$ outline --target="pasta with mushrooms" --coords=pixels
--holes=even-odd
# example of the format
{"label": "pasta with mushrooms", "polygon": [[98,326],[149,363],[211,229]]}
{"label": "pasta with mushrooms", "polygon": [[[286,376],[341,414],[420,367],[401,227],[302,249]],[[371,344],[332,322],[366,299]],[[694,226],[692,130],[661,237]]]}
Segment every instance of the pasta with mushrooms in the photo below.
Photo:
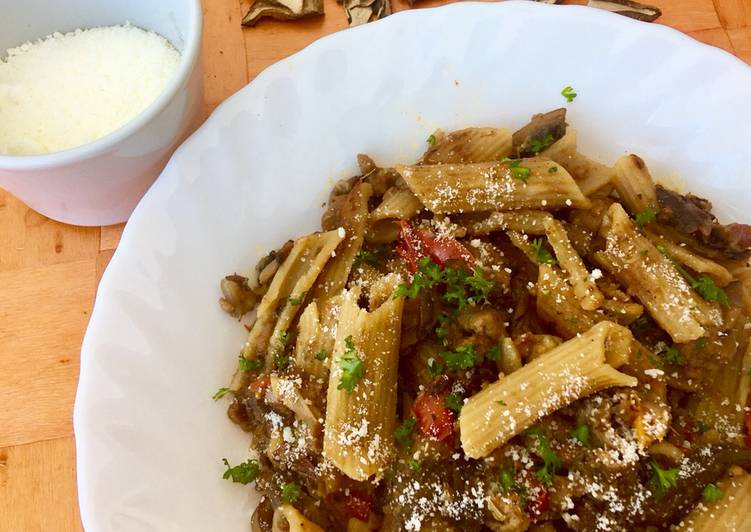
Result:
{"label": "pasta with mushrooms", "polygon": [[499,127],[472,127],[452,132],[435,131],[417,163],[382,167],[365,155],[357,156],[361,174],[335,184],[322,217],[322,230],[289,241],[260,261],[253,276],[230,275],[221,281],[221,307],[250,329],[234,378],[214,398],[229,397],[228,417],[249,435],[251,454],[244,463],[225,463],[224,479],[254,486],[264,496],[250,519],[252,530],[408,531],[643,530],[717,530],[748,526],[751,461],[751,226],[719,223],[709,201],[657,184],[642,158],[627,154],[608,166],[578,152],[576,132],[567,126],[565,108],[536,115],[515,133]]}

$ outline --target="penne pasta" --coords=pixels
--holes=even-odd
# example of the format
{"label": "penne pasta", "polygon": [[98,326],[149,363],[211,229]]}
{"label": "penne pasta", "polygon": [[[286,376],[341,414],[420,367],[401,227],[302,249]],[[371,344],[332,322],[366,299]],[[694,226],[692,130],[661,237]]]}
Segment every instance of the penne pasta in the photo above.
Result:
{"label": "penne pasta", "polygon": [[304,372],[320,378],[327,376],[330,359],[324,347],[323,335],[321,335],[321,326],[317,302],[313,300],[305,309],[299,317],[295,351],[295,366]]}
{"label": "penne pasta", "polygon": [[422,164],[456,163],[460,164],[495,161],[510,155],[512,146],[512,136],[510,131],[505,129],[484,127],[471,127],[446,134],[439,130],[433,136],[435,142],[424,154],[421,161]]}
{"label": "penne pasta", "polygon": [[500,212],[494,212],[490,213],[484,218],[478,221],[473,221],[467,225],[468,234],[477,236],[490,234],[494,232],[501,231],[511,230],[533,235],[541,235],[545,234],[545,229],[544,225],[545,221],[552,218],[551,214],[545,211],[529,210],[518,210],[520,211]]}
{"label": "penne pasta", "polygon": [[714,261],[697,255],[686,247],[675,243],[657,234],[647,230],[644,234],[656,245],[664,246],[669,256],[683,265],[699,273],[704,273],[711,277],[719,286],[723,287],[728,285],[734,277],[725,267]]}
{"label": "penne pasta", "polygon": [[[397,390],[396,385],[403,299],[393,297],[372,312],[359,308],[360,289],[345,291],[339,317],[328,388],[323,453],[323,457],[352,479],[365,480],[374,475],[380,476],[393,457],[392,435],[395,427]],[[345,388],[343,379],[342,358],[346,355],[361,359],[363,375],[351,390]]]}
{"label": "penne pasta", "polygon": [[575,296],[572,288],[560,275],[557,269],[550,265],[540,265],[537,287],[536,308],[539,315],[542,319],[552,323],[559,335],[566,339],[571,338],[590,329],[598,320],[598,314],[583,309]]}
{"label": "penne pasta", "polygon": [[608,212],[608,220],[600,230],[606,241],[605,249],[595,255],[598,260],[628,291],[641,302],[656,322],[678,343],[693,341],[705,335],[707,326],[718,326],[721,322],[721,316],[718,310],[709,306],[697,296],[669,259],[664,256],[646,237],[639,233],[619,203],[613,203]]}
{"label": "penne pasta", "polygon": [[413,217],[424,208],[415,195],[408,189],[404,188],[392,187],[386,191],[380,204],[369,215],[371,224],[382,220],[395,219],[408,219]]}
{"label": "penne pasta", "polygon": [[581,258],[570,242],[565,228],[562,223],[552,218],[545,221],[544,225],[548,240],[554,251],[559,264],[567,272],[569,282],[573,287],[574,293],[579,300],[582,307],[586,310],[595,310],[602,305],[604,297],[596,285],[594,276],[590,274]]}
{"label": "penne pasta", "polygon": [[[590,204],[569,174],[549,159],[533,158],[520,160],[516,163],[491,162],[470,164],[447,164],[412,166],[397,165],[396,169],[407,183],[411,190],[430,211],[437,213],[464,213],[494,210],[502,211],[537,208],[551,209],[569,206],[585,209]],[[557,169],[554,173],[549,172],[551,168]]]}
{"label": "penne pasta", "polygon": [[659,208],[654,182],[643,160],[635,154],[621,156],[615,163],[615,172],[613,181],[620,200],[629,213],[634,215]]}
{"label": "penne pasta", "polygon": [[[277,271],[257,310],[257,317],[249,333],[247,341],[240,355],[248,360],[257,360],[261,357],[265,357],[267,368],[273,363],[273,351],[280,346],[271,345],[272,338],[276,338],[280,331],[287,331],[301,305],[294,305],[288,300],[291,296],[304,298],[343,238],[340,231],[334,230],[323,233],[317,233],[298,239],[284,262]],[[234,390],[246,384],[247,379],[244,372],[238,370],[230,387]]]}
{"label": "penne pasta", "polygon": [[581,154],[577,150],[577,135],[575,130],[568,128],[565,135],[541,153],[542,156],[548,157],[563,166],[573,177],[584,195],[588,196],[603,192],[607,195],[614,174],[614,170]]}
{"label": "penne pasta", "polygon": [[705,501],[699,503],[695,509],[681,521],[681,523],[672,529],[677,532],[739,532],[751,530],[751,488],[751,475],[737,468],[735,475],[729,476],[717,483],[718,500],[709,502]]}
{"label": "penne pasta", "polygon": [[616,368],[627,362],[631,348],[632,337],[629,330],[606,320],[597,324],[584,334],[568,341],[537,358],[520,369],[502,378],[471,397],[463,406],[459,419],[461,442],[464,451],[470,458],[482,458],[513,437],[535,424],[539,419],[564,406],[605,388],[615,386],[636,386],[638,380],[620,372]]}

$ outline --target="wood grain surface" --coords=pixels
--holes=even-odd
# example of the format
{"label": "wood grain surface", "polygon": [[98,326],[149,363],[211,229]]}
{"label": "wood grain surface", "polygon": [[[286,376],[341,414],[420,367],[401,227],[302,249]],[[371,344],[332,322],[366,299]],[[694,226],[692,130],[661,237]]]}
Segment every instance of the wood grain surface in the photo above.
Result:
{"label": "wood grain surface", "polygon": [[[119,241],[123,226],[80,228],[60,224],[33,212],[5,191],[0,190],[0,373],[0,532],[81,531],[75,483],[75,448],[72,424],[72,409],[79,369],[79,349],[92,307],[98,282]],[[255,28],[243,29],[239,23],[247,7],[247,0],[203,0],[205,25],[202,57],[205,74],[205,114],[271,64],[300,50],[321,36],[347,28],[344,12],[334,0],[324,0],[326,17],[290,23],[263,21]],[[659,23],[669,25],[711,45],[718,46],[751,63],[751,0],[650,0],[664,11]],[[441,5],[443,0],[425,0],[418,7]],[[393,0],[395,11],[408,8],[402,0]],[[566,3],[587,3],[579,0]]]}

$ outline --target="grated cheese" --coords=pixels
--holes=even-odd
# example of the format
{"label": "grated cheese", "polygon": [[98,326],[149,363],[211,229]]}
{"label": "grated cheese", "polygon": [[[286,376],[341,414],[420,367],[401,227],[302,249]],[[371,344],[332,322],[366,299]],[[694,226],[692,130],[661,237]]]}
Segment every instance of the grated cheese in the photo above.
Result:
{"label": "grated cheese", "polygon": [[28,42],[6,51],[4,60],[0,60],[0,153],[16,155],[41,154],[72,148],[101,138],[130,121],[156,99],[175,72],[180,59],[180,53],[162,36],[127,24],[123,26],[100,27],[63,34],[55,33],[33,43]]}

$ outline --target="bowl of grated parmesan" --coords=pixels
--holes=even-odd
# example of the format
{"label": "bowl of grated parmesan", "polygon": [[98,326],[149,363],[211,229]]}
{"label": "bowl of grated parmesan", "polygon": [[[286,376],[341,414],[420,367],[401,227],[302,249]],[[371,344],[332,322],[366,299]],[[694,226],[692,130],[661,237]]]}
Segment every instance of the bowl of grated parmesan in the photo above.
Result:
{"label": "bowl of grated parmesan", "polygon": [[202,114],[202,78],[199,57],[202,25],[201,0],[163,0],[159,2],[99,2],[92,0],[69,0],[63,3],[38,0],[6,5],[0,37],[0,185],[37,211],[55,220],[78,225],[107,225],[125,221],[165,165],[174,150],[198,124]]}

